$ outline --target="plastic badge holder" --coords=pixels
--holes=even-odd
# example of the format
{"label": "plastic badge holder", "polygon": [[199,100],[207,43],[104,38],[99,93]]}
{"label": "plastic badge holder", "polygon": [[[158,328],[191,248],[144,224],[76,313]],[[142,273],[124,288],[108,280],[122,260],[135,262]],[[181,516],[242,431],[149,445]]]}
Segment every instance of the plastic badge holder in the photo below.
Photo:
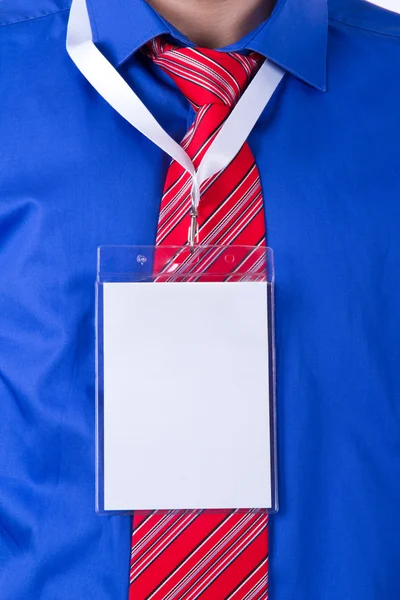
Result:
{"label": "plastic badge holder", "polygon": [[[96,510],[99,514],[124,513],[153,510],[178,512],[193,508],[221,511],[254,509],[275,513],[278,509],[276,440],[274,321],[274,271],[272,250],[266,247],[222,246],[196,246],[192,251],[187,247],[105,246],[98,249],[98,271],[96,289],[97,304],[96,319],[97,346],[96,365]],[[264,465],[257,480],[265,481],[270,489],[269,500],[258,506],[228,506],[217,504],[197,506],[181,505],[181,501],[191,502],[191,485],[199,485],[201,489],[210,487],[211,497],[215,487],[221,486],[221,498],[225,498],[224,479],[226,471],[230,471],[230,478],[238,477],[238,481],[227,480],[226,486],[237,487],[239,499],[246,483],[247,467],[239,468],[240,456],[233,465],[228,462],[228,469],[223,467],[213,485],[208,479],[209,472],[200,471],[194,482],[185,477],[193,468],[173,474],[182,493],[174,505],[160,503],[166,483],[162,471],[156,476],[149,472],[150,500],[146,505],[136,504],[136,500],[120,500],[118,488],[126,484],[135,491],[143,490],[147,486],[146,473],[137,472],[144,458],[149,456],[149,444],[157,444],[162,431],[154,438],[152,429],[143,437],[148,421],[143,421],[143,410],[147,410],[141,402],[141,393],[134,391],[128,399],[131,406],[139,408],[136,422],[126,423],[117,390],[122,389],[122,395],[128,391],[124,388],[118,388],[118,377],[111,368],[105,370],[105,361],[110,355],[109,334],[104,322],[109,319],[104,299],[129,291],[135,294],[139,289],[137,283],[147,284],[147,288],[141,286],[139,291],[155,292],[159,298],[162,284],[164,290],[175,294],[177,287],[165,289],[165,284],[179,284],[179,292],[183,291],[182,283],[196,283],[196,295],[207,290],[206,284],[222,281],[225,285],[219,290],[225,293],[235,289],[225,287],[235,285],[240,294],[244,291],[243,283],[257,284],[263,288],[266,300],[266,342],[268,346],[266,365],[265,407],[264,412],[267,416],[265,436],[268,445],[260,464]],[[141,360],[133,359],[128,365],[129,381],[140,381],[142,376]],[[112,335],[118,328],[118,318],[122,317],[124,303],[117,298],[113,316]],[[159,457],[148,468],[156,474],[167,448],[165,442],[159,449]],[[195,345],[199,335],[195,316],[189,337]],[[202,364],[196,364],[193,380],[204,378]],[[165,427],[168,432],[168,418],[175,421],[176,416],[172,410],[164,415]],[[178,452],[178,463],[188,458],[184,446]],[[117,352],[111,353],[114,363],[119,353],[123,359],[126,353],[119,349],[118,341]],[[251,400],[243,398],[244,422],[247,417],[246,406]],[[112,378],[117,376],[117,386],[109,393]],[[207,442],[202,437],[199,443],[212,445],[216,441],[209,437]],[[159,366],[154,363],[154,380],[158,377]],[[187,388],[187,403],[191,402],[191,391]],[[177,367],[177,390],[180,383],[179,367]],[[174,305],[168,316],[176,318]],[[125,326],[121,325],[121,343],[124,336]],[[226,402],[222,394],[217,401]],[[230,405],[225,413],[231,415]],[[207,351],[202,356],[207,359]],[[125,497],[123,489],[120,496]],[[134,335],[128,338],[128,344]]]}

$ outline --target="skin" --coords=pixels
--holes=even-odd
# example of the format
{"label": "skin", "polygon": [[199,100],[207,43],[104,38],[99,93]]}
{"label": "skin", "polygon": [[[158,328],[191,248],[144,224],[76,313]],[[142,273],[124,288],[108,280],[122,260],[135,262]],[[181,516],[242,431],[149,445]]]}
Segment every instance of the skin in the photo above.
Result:
{"label": "skin", "polygon": [[276,0],[146,0],[152,7],[196,45],[209,48],[221,48],[234,43],[253,30],[270,16]]}

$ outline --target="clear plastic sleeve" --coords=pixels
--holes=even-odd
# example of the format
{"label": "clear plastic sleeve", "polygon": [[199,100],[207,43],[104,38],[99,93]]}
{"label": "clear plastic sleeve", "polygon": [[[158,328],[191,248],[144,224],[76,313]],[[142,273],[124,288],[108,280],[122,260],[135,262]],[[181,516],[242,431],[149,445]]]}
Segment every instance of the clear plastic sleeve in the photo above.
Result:
{"label": "clear plastic sleeve", "polygon": [[[274,267],[272,250],[263,246],[252,247],[244,246],[198,246],[193,249],[164,246],[105,246],[99,248],[96,290],[96,489],[96,512],[101,513],[127,513],[139,511],[156,510],[160,511],[183,510],[195,507],[187,506],[165,506],[157,504],[157,497],[153,506],[114,506],[105,501],[105,484],[108,466],[106,452],[109,448],[105,442],[105,376],[104,313],[105,287],[114,284],[144,283],[151,284],[201,283],[223,282],[227,285],[234,283],[251,283],[265,284],[266,292],[266,299],[268,350],[268,382],[265,401],[269,414],[268,424],[269,446],[268,460],[269,466],[266,476],[270,478],[271,496],[269,506],[218,506],[211,510],[221,511],[258,509],[267,512],[276,512],[278,508],[276,432],[275,353],[274,332]],[[126,455],[126,464],[121,466],[127,479],[132,477],[129,466],[137,457]],[[132,364],[131,368],[134,377],[136,365]],[[205,506],[198,506],[194,508],[202,509]],[[133,427],[131,435],[135,435]]]}

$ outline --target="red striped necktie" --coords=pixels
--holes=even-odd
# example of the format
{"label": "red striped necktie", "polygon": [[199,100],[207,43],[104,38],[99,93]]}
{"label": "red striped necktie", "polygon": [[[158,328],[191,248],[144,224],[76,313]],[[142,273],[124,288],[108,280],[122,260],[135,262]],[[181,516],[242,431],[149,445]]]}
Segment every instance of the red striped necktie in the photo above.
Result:
{"label": "red striped necktie", "polygon": [[[268,517],[263,511],[253,510],[246,511],[230,510],[214,512],[198,510],[138,513],[133,518],[129,600],[259,600],[268,598]],[[195,119],[181,144],[191,158],[196,168],[227,117],[261,64],[260,56],[254,53],[246,56],[233,52],[222,52],[200,48],[180,48],[157,38],[147,45],[145,51],[173,80],[191,104],[195,112]],[[249,146],[246,142],[229,166],[202,184],[198,218],[199,230],[199,243],[209,245],[265,246],[265,222],[261,184],[258,170]],[[172,161],[167,175],[160,209],[156,245],[183,246],[187,244],[191,201],[191,178],[179,164]],[[240,270],[250,270],[257,260],[250,253],[242,257]]]}

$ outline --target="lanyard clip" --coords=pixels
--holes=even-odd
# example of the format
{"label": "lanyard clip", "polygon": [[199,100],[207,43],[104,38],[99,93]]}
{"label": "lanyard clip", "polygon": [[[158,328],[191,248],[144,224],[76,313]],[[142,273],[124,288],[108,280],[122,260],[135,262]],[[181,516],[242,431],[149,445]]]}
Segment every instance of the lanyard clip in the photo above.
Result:
{"label": "lanyard clip", "polygon": [[188,232],[188,241],[191,252],[193,253],[196,241],[198,243],[198,221],[197,223],[198,212],[196,208],[192,205],[190,212],[190,219],[191,217],[190,226]]}
{"label": "lanyard clip", "polygon": [[190,250],[193,254],[194,251],[195,243],[198,243],[199,231],[197,217],[198,219],[198,206],[200,199],[200,190],[198,185],[196,176],[194,176],[193,179],[191,194],[191,205],[189,215],[190,213],[190,224],[188,232],[188,242]]}

